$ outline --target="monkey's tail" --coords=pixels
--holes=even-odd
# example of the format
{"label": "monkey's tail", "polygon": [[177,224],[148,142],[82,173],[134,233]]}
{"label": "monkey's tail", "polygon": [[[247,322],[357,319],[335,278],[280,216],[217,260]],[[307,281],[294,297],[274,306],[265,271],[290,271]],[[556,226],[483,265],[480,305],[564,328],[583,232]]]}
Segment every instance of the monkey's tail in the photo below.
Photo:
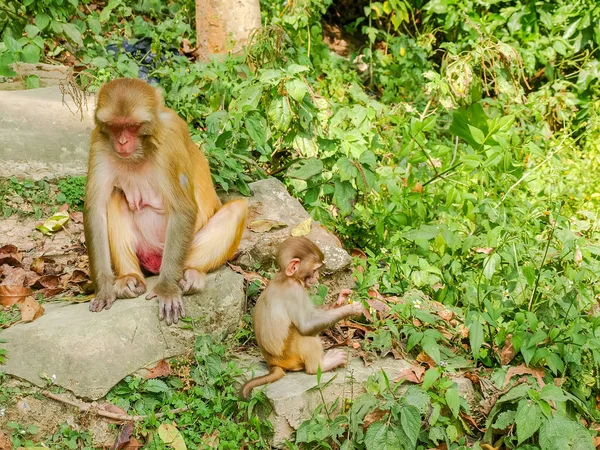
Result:
{"label": "monkey's tail", "polygon": [[266,384],[274,382],[280,379],[285,375],[285,371],[281,367],[275,366],[271,366],[269,374],[259,377],[254,378],[248,381],[243,387],[242,391],[242,395],[244,398],[248,398],[253,388]]}

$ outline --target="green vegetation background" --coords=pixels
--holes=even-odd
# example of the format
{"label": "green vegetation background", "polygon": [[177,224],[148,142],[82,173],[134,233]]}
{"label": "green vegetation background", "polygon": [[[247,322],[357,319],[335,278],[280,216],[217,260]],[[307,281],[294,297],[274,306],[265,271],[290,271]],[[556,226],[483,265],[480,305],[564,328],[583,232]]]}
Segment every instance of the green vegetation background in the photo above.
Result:
{"label": "green vegetation background", "polygon": [[[599,429],[600,355],[598,206],[600,201],[600,5],[594,0],[550,0],[542,2],[505,0],[390,0],[382,2],[315,0],[261,1],[264,29],[254,36],[246,54],[198,64],[168,50],[182,47],[183,38],[194,44],[194,1],[159,1],[27,0],[0,5],[0,75],[11,76],[11,62],[65,61],[82,69],[79,80],[93,88],[117,76],[137,77],[146,56],[107,51],[107,46],[150,36],[157,63],[148,69],[164,91],[166,102],[188,121],[194,139],[201,143],[210,160],[216,185],[248,194],[248,182],[271,175],[279,177],[316,219],[335,231],[347,247],[363,250],[365,257],[356,257],[359,296],[365,299],[373,288],[385,297],[404,296],[366,337],[362,348],[380,354],[396,351],[426,355],[433,361],[421,386],[401,387],[383,377],[375,377],[365,395],[346,402],[342,416],[330,419],[327,407],[300,428],[291,447],[361,449],[591,449]],[[188,445],[199,445],[218,428],[221,448],[265,448],[269,425],[257,419],[252,409],[262,402],[260,394],[247,404],[238,402],[231,382],[237,370],[222,361],[226,350],[200,340],[192,371],[193,390],[183,389],[180,376],[146,382],[129,378],[112,391],[112,400],[136,415],[190,403],[194,411],[174,418]],[[471,412],[450,376],[456,372],[475,368],[483,392],[496,392],[494,407]],[[543,369],[543,387],[532,376],[503,390],[510,365]],[[89,444],[88,435],[65,428],[50,440],[56,449]],[[63,182],[62,196],[80,205],[80,181]],[[436,301],[455,312],[456,321],[446,321],[432,312]],[[149,419],[136,429],[137,436],[156,428],[158,423]],[[15,424],[15,439],[24,444],[28,432]],[[27,193],[48,190],[43,185],[31,185]],[[157,438],[147,448],[166,448]],[[31,76],[27,85],[35,88],[40,81]],[[250,339],[248,331],[240,331],[240,340]],[[332,51],[324,37],[342,53]]]}

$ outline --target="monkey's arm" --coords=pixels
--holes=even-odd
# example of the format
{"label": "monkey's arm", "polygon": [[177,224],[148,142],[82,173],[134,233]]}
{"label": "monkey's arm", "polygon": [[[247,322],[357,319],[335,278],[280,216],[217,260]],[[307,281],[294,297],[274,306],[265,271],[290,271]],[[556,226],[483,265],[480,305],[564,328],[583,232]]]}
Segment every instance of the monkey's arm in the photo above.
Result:
{"label": "monkey's arm", "polygon": [[111,178],[105,176],[107,172],[97,157],[98,150],[92,148],[88,172],[88,179],[86,189],[86,197],[84,211],[84,230],[89,258],[91,275],[96,294],[90,305],[90,311],[100,311],[105,308],[109,309],[116,298],[114,287],[114,276],[111,265],[109,240],[108,233],[107,212],[108,202],[113,189]]}
{"label": "monkey's arm", "polygon": [[314,308],[310,302],[308,294],[302,302],[301,306],[295,309],[291,314],[292,322],[301,334],[307,336],[313,336],[326,329],[341,320],[351,316],[360,315],[364,309],[360,303],[356,303],[339,307],[334,309],[327,310]]}
{"label": "monkey's arm", "polygon": [[171,169],[165,173],[162,185],[165,186],[166,199],[168,203],[168,219],[162,263],[157,283],[153,290],[148,294],[147,299],[158,298],[159,304],[159,316],[161,320],[166,317],[166,324],[177,323],[180,317],[185,315],[181,289],[178,283],[182,277],[184,264],[193,238],[197,209],[193,194],[193,188],[184,172],[179,170],[178,164],[174,164]]}

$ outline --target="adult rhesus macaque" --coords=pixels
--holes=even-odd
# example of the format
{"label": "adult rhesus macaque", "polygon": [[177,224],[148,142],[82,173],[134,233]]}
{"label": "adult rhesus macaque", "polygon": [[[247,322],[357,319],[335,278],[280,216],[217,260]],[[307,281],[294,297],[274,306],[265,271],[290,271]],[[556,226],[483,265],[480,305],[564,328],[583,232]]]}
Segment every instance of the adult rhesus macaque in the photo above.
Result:
{"label": "adult rhesus macaque", "polygon": [[333,309],[315,308],[306,290],[317,282],[319,269],[323,264],[324,256],[320,249],[309,239],[302,237],[291,237],[282,243],[278,251],[277,260],[280,270],[269,284],[257,301],[253,315],[254,328],[257,342],[269,368],[269,374],[252,379],[245,384],[242,390],[242,395],[247,398],[254,387],[273,382],[283,377],[286,371],[297,371],[304,370],[310,374],[316,374],[320,365],[322,373],[347,364],[348,356],[344,349],[333,350],[324,354],[322,343],[318,334],[342,319],[363,314],[362,303],[345,304],[350,290],[342,290]]}
{"label": "adult rhesus macaque", "polygon": [[159,275],[155,286],[146,298],[158,298],[160,320],[165,319],[167,324],[176,323],[185,314],[182,295],[198,292],[204,285],[207,272],[218,267],[234,254],[240,242],[247,213],[247,203],[245,199],[233,201],[222,206],[214,187],[206,158],[191,139],[186,122],[164,105],[160,92],[139,79],[117,79],[104,85],[99,91],[90,148],[84,219],[86,243],[89,255],[92,280],[97,294],[90,304],[90,310],[96,312],[110,308],[116,298],[134,298],[147,291],[142,270]]}

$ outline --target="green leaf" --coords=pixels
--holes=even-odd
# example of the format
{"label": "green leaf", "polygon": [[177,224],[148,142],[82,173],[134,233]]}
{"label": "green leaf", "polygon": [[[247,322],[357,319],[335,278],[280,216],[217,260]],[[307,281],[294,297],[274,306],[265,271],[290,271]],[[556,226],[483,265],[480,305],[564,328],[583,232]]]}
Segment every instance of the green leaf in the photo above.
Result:
{"label": "green leaf", "polygon": [[4,36],[3,41],[6,46],[8,50],[14,53],[18,52],[22,50],[22,46],[17,40],[5,33]]}
{"label": "green leaf", "polygon": [[504,430],[513,425],[515,421],[516,411],[513,410],[503,411],[503,412],[499,414],[496,420],[493,425],[493,428],[499,430]]}
{"label": "green leaf", "polygon": [[301,80],[295,79],[289,81],[285,84],[287,92],[292,98],[298,102],[302,102],[304,97],[308,91],[306,83]]}
{"label": "green leaf", "polygon": [[28,89],[32,89],[39,88],[40,86],[40,78],[36,75],[31,75],[26,77],[26,86]]}
{"label": "green leaf", "polygon": [[434,367],[428,369],[425,374],[423,378],[422,388],[427,391],[440,376],[440,373],[438,369]]}
{"label": "green leaf", "polygon": [[6,52],[0,55],[0,76],[11,77],[16,75],[16,73],[10,66],[14,61],[14,56],[11,52]]}
{"label": "green leaf", "polygon": [[175,450],[186,450],[187,448],[183,438],[181,434],[174,424],[162,423],[158,428],[158,434],[160,439],[166,444],[170,446]]}
{"label": "green leaf", "polygon": [[256,113],[252,113],[247,115],[245,119],[246,130],[250,136],[258,146],[262,147],[266,147],[266,138],[267,124],[266,119],[262,116]]}
{"label": "green leaf", "polygon": [[69,39],[78,45],[78,46],[83,47],[83,41],[81,33],[78,28],[74,25],[70,23],[66,23],[62,25],[63,31]]}
{"label": "green leaf", "polygon": [[91,64],[93,66],[99,68],[103,68],[107,67],[109,63],[107,59],[103,57],[96,57],[92,59]]}
{"label": "green leaf", "polygon": [[531,265],[526,265],[522,266],[522,271],[526,281],[529,286],[533,286],[535,282],[536,276],[536,269],[530,264]]}
{"label": "green leaf", "polygon": [[298,73],[309,71],[310,69],[309,67],[296,64],[291,64],[286,68],[286,72],[289,74],[294,75]]}
{"label": "green leaf", "polygon": [[104,8],[100,14],[99,18],[100,22],[104,23],[105,22],[109,19],[114,8],[116,8],[122,2],[119,0],[111,0],[105,8]]}
{"label": "green leaf", "polygon": [[497,253],[493,253],[488,256],[484,262],[484,267],[483,272],[486,279],[491,280],[496,270],[497,265],[501,262],[501,256]]}
{"label": "green leaf", "polygon": [[404,406],[400,411],[400,422],[402,426],[402,430],[406,436],[410,444],[410,448],[416,448],[417,441],[421,426],[421,417],[419,411],[415,407],[409,406]]}
{"label": "green leaf", "polygon": [[422,349],[437,363],[435,364],[440,364],[441,359],[439,345],[433,337],[429,336],[425,336],[421,342]]}
{"label": "green leaf", "polygon": [[26,24],[25,30],[28,37],[31,38],[35,37],[36,35],[40,33],[40,28],[34,25],[28,24],[27,26]]}
{"label": "green leaf", "polygon": [[143,386],[143,390],[147,392],[158,393],[164,392],[168,392],[170,389],[167,384],[163,381],[158,379],[150,379],[145,382]]}
{"label": "green leaf", "polygon": [[269,106],[267,113],[270,119],[278,130],[282,132],[286,132],[289,128],[291,123],[292,117],[292,112],[290,108],[289,102],[287,98],[282,96],[277,98],[273,100]]}
{"label": "green leaf", "polygon": [[520,401],[516,413],[515,420],[517,431],[518,444],[520,444],[535,434],[542,424],[542,414],[539,406],[531,400],[523,399],[525,400]]}
{"label": "green leaf", "polygon": [[405,444],[391,426],[389,426],[383,422],[375,422],[369,426],[364,439],[365,446],[367,450],[397,450],[406,448]]}
{"label": "green leaf", "polygon": [[318,149],[314,138],[303,134],[299,134],[295,136],[293,143],[293,147],[301,156],[306,157],[316,157],[318,154]]}
{"label": "green leaf", "polygon": [[343,156],[337,160],[336,165],[340,172],[340,180],[347,181],[355,179],[358,175],[358,170],[356,166],[352,162],[349,158]]}
{"label": "green leaf", "polygon": [[313,157],[301,160],[295,163],[288,169],[287,174],[288,177],[293,178],[304,180],[307,180],[317,175],[322,173],[323,169],[323,164],[321,160]]}
{"label": "green leaf", "polygon": [[554,417],[544,422],[539,431],[539,443],[542,450],[594,450],[594,445],[589,431],[584,428],[581,424],[565,416],[555,413]]}
{"label": "green leaf", "polygon": [[455,418],[458,417],[459,412],[460,408],[460,394],[456,388],[450,388],[446,390],[445,396],[446,402],[452,413]]}
{"label": "green leaf", "polygon": [[469,325],[469,339],[472,352],[474,358],[477,361],[479,357],[479,353],[483,342],[483,336],[484,332],[483,325],[478,318]]}
{"label": "green leaf", "polygon": [[24,62],[29,63],[35,63],[39,62],[41,54],[41,49],[33,44],[27,44],[23,49],[22,54],[22,58]]}
{"label": "green leaf", "polygon": [[89,31],[93,34],[100,34],[102,31],[102,27],[97,15],[89,15],[87,18],[88,27]]}
{"label": "green leaf", "polygon": [[43,30],[49,25],[50,21],[50,16],[43,12],[39,12],[41,13],[36,14],[36,18],[35,22],[37,27],[41,30]]}
{"label": "green leaf", "polygon": [[230,105],[230,110],[233,111],[255,110],[258,106],[262,95],[263,89],[260,84],[254,84],[247,87],[241,91],[237,98],[232,101]]}
{"label": "green leaf", "polygon": [[485,140],[485,134],[479,129],[471,125],[468,126],[468,127],[472,137],[475,142],[479,144],[483,144]]}
{"label": "green leaf", "polygon": [[355,197],[356,193],[354,189],[350,183],[346,181],[342,181],[336,180],[334,184],[334,188],[333,201],[336,206],[340,209],[340,213],[344,216],[349,215],[352,211],[352,203]]}
{"label": "green leaf", "polygon": [[561,388],[552,384],[547,384],[542,388],[541,393],[541,398],[545,400],[557,402],[563,402],[569,399]]}
{"label": "green leaf", "polygon": [[372,151],[367,150],[362,153],[359,158],[359,162],[364,165],[368,166],[372,169],[376,169],[377,159],[375,155]]}

